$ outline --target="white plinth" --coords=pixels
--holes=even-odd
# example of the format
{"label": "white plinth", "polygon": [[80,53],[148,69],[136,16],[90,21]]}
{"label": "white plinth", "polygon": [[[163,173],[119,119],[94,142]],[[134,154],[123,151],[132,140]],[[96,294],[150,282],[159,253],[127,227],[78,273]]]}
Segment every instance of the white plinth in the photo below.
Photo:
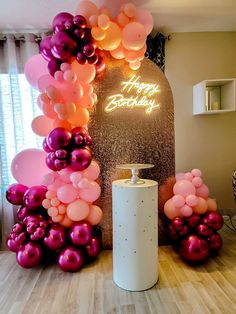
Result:
{"label": "white plinth", "polygon": [[132,291],[139,291],[148,289],[155,285],[158,279],[158,219],[157,212],[158,208],[157,193],[157,182],[150,180],[143,180],[145,184],[135,184],[127,183],[127,179],[114,181],[112,185],[113,228],[113,280],[121,288]]}

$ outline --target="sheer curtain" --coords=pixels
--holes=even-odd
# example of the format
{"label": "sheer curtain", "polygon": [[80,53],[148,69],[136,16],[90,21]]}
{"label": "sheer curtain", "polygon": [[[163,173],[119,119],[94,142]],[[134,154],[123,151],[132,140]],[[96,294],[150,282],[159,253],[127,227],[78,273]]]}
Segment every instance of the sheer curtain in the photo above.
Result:
{"label": "sheer curtain", "polygon": [[17,208],[6,201],[5,196],[7,187],[15,181],[11,174],[11,161],[17,153],[27,148],[40,147],[41,141],[31,130],[31,120],[40,113],[37,103],[37,98],[38,92],[32,89],[26,80],[23,72],[25,62],[33,55],[38,53],[38,45],[36,36],[32,34],[18,35],[11,34],[3,35],[0,34],[0,122],[0,137],[1,159],[1,165],[0,169],[1,175],[1,192],[0,196],[1,200],[0,215],[1,222],[0,227],[1,228],[0,245],[4,248],[6,238],[15,220],[16,212]]}

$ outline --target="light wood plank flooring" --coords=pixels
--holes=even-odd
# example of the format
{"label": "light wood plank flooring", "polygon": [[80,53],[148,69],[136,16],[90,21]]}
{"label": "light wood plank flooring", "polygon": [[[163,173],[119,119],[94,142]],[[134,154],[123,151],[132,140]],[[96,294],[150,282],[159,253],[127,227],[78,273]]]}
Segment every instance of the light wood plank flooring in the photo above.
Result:
{"label": "light wood plank flooring", "polygon": [[7,252],[0,252],[0,313],[26,314],[41,313],[79,313],[84,314],[91,313],[95,314],[106,313],[138,313],[142,314],[157,313],[187,313],[195,313],[199,314],[208,313],[236,313],[236,234],[224,227],[221,233],[224,239],[224,246],[220,254],[203,266],[193,267],[186,265],[170,247],[159,247],[159,282],[154,288],[144,292],[127,292],[117,287],[112,280],[112,251],[103,251],[97,262],[73,274],[61,272],[55,265],[44,268],[40,267],[30,270],[21,269],[15,262],[15,254]]}

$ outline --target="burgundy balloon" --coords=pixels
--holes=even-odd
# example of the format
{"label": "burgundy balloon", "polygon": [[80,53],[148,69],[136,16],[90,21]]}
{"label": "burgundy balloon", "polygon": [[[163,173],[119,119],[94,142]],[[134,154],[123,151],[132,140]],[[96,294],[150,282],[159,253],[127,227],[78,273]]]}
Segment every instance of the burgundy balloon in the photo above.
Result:
{"label": "burgundy balloon", "polygon": [[55,151],[55,157],[59,159],[63,159],[67,158],[68,154],[66,150],[64,149],[59,149]]}
{"label": "burgundy balloon", "polygon": [[46,139],[48,147],[53,151],[60,149],[66,148],[70,143],[71,139],[72,136],[70,132],[64,128],[60,127],[53,129],[49,134]]}
{"label": "burgundy balloon", "polygon": [[83,65],[87,63],[87,59],[85,55],[83,53],[79,52],[78,52],[76,56],[76,59],[79,64]]}
{"label": "burgundy balloon", "polygon": [[180,255],[185,261],[193,263],[201,263],[205,261],[209,256],[209,247],[207,241],[203,239],[196,235],[189,235],[187,238],[181,241],[179,252]]}
{"label": "burgundy balloon", "polygon": [[70,167],[75,171],[81,171],[86,169],[90,164],[92,160],[91,150],[84,148],[76,148],[71,152]]}
{"label": "burgundy balloon", "polygon": [[28,189],[28,187],[21,184],[16,183],[11,185],[10,185],[7,190],[6,195],[7,200],[12,204],[17,205],[23,205],[23,198],[25,193]]}
{"label": "burgundy balloon", "polygon": [[76,29],[74,32],[74,36],[75,36],[80,40],[84,38],[85,37],[85,33],[83,29]]}
{"label": "burgundy balloon", "polygon": [[94,55],[88,58],[88,63],[91,64],[96,64],[98,61],[98,56],[99,55],[95,54]]}
{"label": "burgundy balloon", "polygon": [[211,228],[204,224],[199,224],[197,227],[197,233],[199,236],[206,237],[210,237],[208,236],[212,235],[213,231]]}
{"label": "burgundy balloon", "polygon": [[168,232],[170,237],[173,241],[177,241],[180,240],[180,237],[173,225],[170,223],[168,226]]}
{"label": "burgundy balloon", "polygon": [[58,32],[52,36],[51,43],[51,49],[52,53],[55,58],[60,60],[64,62],[65,61],[67,61],[73,56],[75,49],[77,46],[76,42],[65,32],[61,31]]}
{"label": "burgundy balloon", "polygon": [[29,215],[24,218],[23,223],[23,224],[27,226],[30,222],[35,222],[37,223],[45,221],[45,220],[42,215],[35,215],[31,214],[33,215]]}
{"label": "burgundy balloon", "polygon": [[97,74],[101,74],[105,71],[106,65],[104,61],[104,58],[102,56],[98,56],[98,59],[95,65]]}
{"label": "burgundy balloon", "polygon": [[48,66],[49,74],[50,72],[51,76],[54,76],[55,72],[59,71],[60,69],[61,62],[55,58],[53,56],[52,59],[48,62]]}
{"label": "burgundy balloon", "polygon": [[92,142],[91,137],[90,137],[88,132],[85,128],[81,127],[75,127],[71,132],[74,146],[79,147],[83,147],[91,145]]}
{"label": "burgundy balloon", "polygon": [[182,230],[184,226],[184,220],[182,218],[178,217],[176,217],[171,223],[173,227],[177,232]]}
{"label": "burgundy balloon", "polygon": [[87,244],[91,241],[92,237],[92,227],[88,222],[82,221],[81,222],[75,223],[71,228],[69,232],[69,237],[72,243],[77,246],[82,246]]}
{"label": "burgundy balloon", "polygon": [[200,215],[199,215],[195,213],[194,212],[191,216],[187,217],[185,217],[185,220],[189,227],[194,228],[200,223],[201,219]]}
{"label": "burgundy balloon", "polygon": [[223,218],[221,214],[215,211],[208,211],[204,216],[202,220],[204,224],[208,225],[207,226],[212,228],[217,231],[223,227],[224,222]]}
{"label": "burgundy balloon", "polygon": [[42,258],[42,249],[40,245],[34,242],[31,242],[31,241],[26,244],[22,245],[17,252],[16,257],[17,262],[21,267],[26,268],[30,268],[34,267],[40,263]]}
{"label": "burgundy balloon", "polygon": [[189,230],[188,226],[184,225],[182,229],[179,231],[178,232],[181,237],[183,237],[189,234]]}
{"label": "burgundy balloon", "polygon": [[53,57],[51,50],[51,40],[52,36],[47,36],[45,37],[44,37],[40,43],[39,50],[41,54],[46,61],[50,61]]}
{"label": "burgundy balloon", "polygon": [[95,48],[93,44],[86,44],[85,46],[84,44],[83,51],[84,55],[89,58],[93,56],[95,52]]}
{"label": "burgundy balloon", "polygon": [[222,238],[221,238],[220,234],[216,232],[216,233],[213,234],[209,237],[207,239],[208,244],[211,251],[216,252],[220,250],[223,244]]}
{"label": "burgundy balloon", "polygon": [[27,238],[27,235],[25,231],[23,231],[19,233],[18,234],[14,232],[11,232],[8,237],[6,243],[9,250],[13,252],[17,252],[21,246],[22,245],[23,245]]}
{"label": "burgundy balloon", "polygon": [[45,220],[38,221],[34,220],[36,221],[28,221],[26,225],[26,229],[28,234],[30,235],[30,239],[33,241],[38,241],[44,238],[46,234],[47,230],[48,222]]}
{"label": "burgundy balloon", "polygon": [[24,205],[28,207],[29,209],[33,210],[37,209],[42,206],[42,202],[45,198],[45,195],[47,191],[47,188],[44,186],[33,186],[27,190],[24,195]]}
{"label": "burgundy balloon", "polygon": [[73,18],[73,22],[74,24],[75,25],[80,28],[85,28],[87,24],[85,17],[84,17],[81,15],[77,15]]}
{"label": "burgundy balloon", "polygon": [[52,151],[48,145],[47,142],[46,138],[44,138],[43,142],[42,146],[43,144],[43,147],[44,151],[48,153],[52,152]]}
{"label": "burgundy balloon", "polygon": [[56,168],[58,171],[63,169],[67,167],[68,165],[68,164],[67,160],[55,159],[54,164]]}
{"label": "burgundy balloon", "polygon": [[92,238],[90,243],[86,245],[86,251],[89,257],[92,258],[96,258],[99,254],[101,250],[101,243],[99,239],[100,238],[94,237]]}
{"label": "burgundy balloon", "polygon": [[56,29],[56,27],[63,27],[68,21],[72,21],[73,23],[73,15],[69,13],[65,12],[62,12],[58,14],[54,17],[52,25],[53,27],[53,31],[57,30]]}
{"label": "burgundy balloon", "polygon": [[43,241],[44,245],[49,249],[53,251],[56,251],[60,249],[64,246],[65,242],[65,229],[63,226],[54,224],[55,225],[52,225],[48,231],[48,232]]}
{"label": "burgundy balloon", "polygon": [[55,164],[56,157],[54,152],[49,152],[51,153],[48,153],[45,160],[46,164],[48,167],[50,169],[54,171],[58,171],[58,170]]}
{"label": "burgundy balloon", "polygon": [[58,259],[58,265],[63,271],[70,272],[75,272],[77,271],[83,266],[84,262],[84,255],[82,251],[80,249],[70,246],[68,247],[67,247],[60,252]]}

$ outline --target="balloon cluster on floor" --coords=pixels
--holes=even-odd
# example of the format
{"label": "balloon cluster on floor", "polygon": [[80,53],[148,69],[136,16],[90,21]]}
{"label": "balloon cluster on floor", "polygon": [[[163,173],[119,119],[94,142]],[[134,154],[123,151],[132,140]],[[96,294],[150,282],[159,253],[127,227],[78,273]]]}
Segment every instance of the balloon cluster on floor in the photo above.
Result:
{"label": "balloon cluster on floor", "polygon": [[173,187],[173,196],[164,204],[164,214],[171,220],[168,226],[169,235],[182,258],[186,261],[192,263],[200,263],[206,261],[209,256],[213,256],[222,248],[222,239],[220,235],[217,231],[221,229],[223,225],[223,220],[222,216],[217,210],[217,205],[215,200],[209,197],[209,190],[207,186],[203,181],[201,171],[198,169],[194,169],[190,172],[184,173],[180,173],[176,175],[176,181]]}
{"label": "balloon cluster on floor", "polygon": [[95,78],[105,74],[107,59],[124,59],[129,65],[130,69],[135,70],[139,68],[146,49],[146,39],[153,26],[153,20],[151,15],[148,11],[137,8],[133,3],[127,3],[122,6],[117,16],[113,18],[107,7],[98,8],[92,1],[79,1],[75,16],[66,12],[62,12],[56,15],[52,23],[52,35],[42,39],[39,49],[40,53],[30,58],[25,65],[25,75],[30,84],[40,92],[38,99],[38,105],[43,113],[32,120],[32,130],[38,135],[44,137],[43,149],[26,149],[16,155],[12,162],[12,174],[17,182],[8,188],[6,197],[10,203],[21,206],[18,211],[17,215],[19,222],[14,225],[7,241],[8,248],[16,254],[18,264],[27,268],[36,266],[42,261],[46,261],[50,256],[56,257],[59,267],[65,271],[78,271],[86,261],[90,261],[97,257],[101,249],[101,233],[98,225],[102,218],[102,209],[94,203],[100,197],[101,189],[97,182],[100,171],[98,163],[93,159],[91,147],[92,140],[88,132],[89,112],[97,102],[97,97],[92,84]]}

